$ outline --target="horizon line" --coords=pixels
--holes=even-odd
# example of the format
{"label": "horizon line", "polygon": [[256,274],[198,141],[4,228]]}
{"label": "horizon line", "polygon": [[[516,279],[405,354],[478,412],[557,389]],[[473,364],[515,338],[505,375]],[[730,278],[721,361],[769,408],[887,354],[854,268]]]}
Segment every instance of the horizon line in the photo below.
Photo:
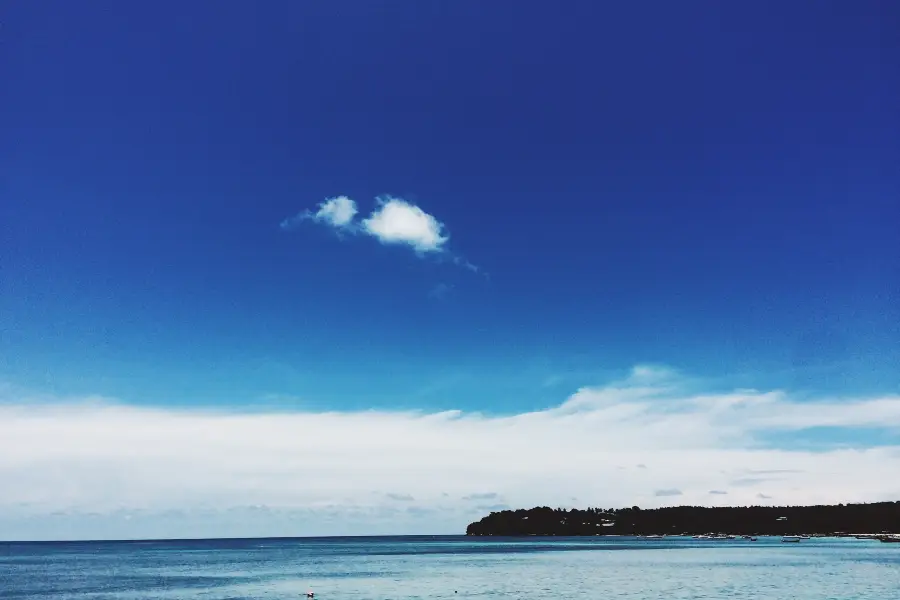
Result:
{"label": "horizon line", "polygon": [[[118,538],[96,539],[26,540],[0,540],[0,544],[10,545],[19,544],[42,545],[66,544],[131,543],[169,543],[215,541],[221,542],[232,541],[258,541],[327,540],[373,538],[484,538],[489,537],[494,539],[506,537],[520,539],[522,536],[471,536],[466,533],[450,534],[368,534],[346,535],[231,537],[163,538]],[[893,504],[900,503],[899,500],[883,500],[872,502],[856,502],[829,504],[807,504],[726,506],[680,505],[643,509],[649,511],[677,508],[726,509],[733,510],[751,508],[777,509],[830,507],[862,505]],[[588,511],[599,507],[574,508],[550,507],[545,505],[528,508],[505,509],[498,511],[493,511],[473,523],[477,523],[491,514],[506,512],[527,511],[539,509]],[[596,536],[573,536],[541,535],[532,537],[565,538],[571,537],[582,539]],[[618,535],[603,535],[595,537],[629,537]],[[633,506],[612,510],[632,510]],[[608,513],[608,508],[600,510]]]}

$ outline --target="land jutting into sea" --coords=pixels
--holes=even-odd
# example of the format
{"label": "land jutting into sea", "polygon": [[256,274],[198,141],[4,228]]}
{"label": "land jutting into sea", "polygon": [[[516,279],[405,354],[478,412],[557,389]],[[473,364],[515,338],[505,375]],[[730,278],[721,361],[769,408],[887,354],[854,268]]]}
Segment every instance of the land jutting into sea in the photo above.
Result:
{"label": "land jutting into sea", "polygon": [[800,536],[837,536],[881,535],[884,541],[900,540],[892,535],[900,531],[900,502],[803,506],[777,506],[717,507],[685,506],[644,509],[637,507],[613,509],[591,508],[582,510],[542,507],[494,512],[467,527],[466,534],[472,536],[578,536],[623,535],[631,536],[690,535]]}

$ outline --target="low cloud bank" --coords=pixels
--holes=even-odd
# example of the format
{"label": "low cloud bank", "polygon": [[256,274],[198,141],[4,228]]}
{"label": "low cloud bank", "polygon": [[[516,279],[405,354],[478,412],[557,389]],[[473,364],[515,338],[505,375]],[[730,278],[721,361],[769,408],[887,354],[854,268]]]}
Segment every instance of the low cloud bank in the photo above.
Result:
{"label": "low cloud bank", "polygon": [[[580,506],[657,506],[669,504],[786,504],[870,501],[900,498],[900,483],[884,474],[900,472],[900,446],[829,446],[817,451],[768,445],[765,435],[775,431],[793,433],[816,427],[900,429],[900,396],[800,401],[783,391],[737,391],[721,394],[686,393],[677,373],[640,367],[625,380],[576,392],[561,405],[542,411],[494,417],[456,412],[298,412],[256,413],[183,409],[143,408],[102,400],[60,402],[7,397],[0,402],[0,521],[10,536],[41,537],[54,522],[54,531],[122,538],[141,527],[158,532],[152,537],[172,537],[190,524],[200,535],[263,534],[282,527],[282,535],[398,532],[458,532],[479,516],[475,500],[491,500],[478,506],[570,506],[576,497]],[[244,531],[254,523],[256,533]]]}

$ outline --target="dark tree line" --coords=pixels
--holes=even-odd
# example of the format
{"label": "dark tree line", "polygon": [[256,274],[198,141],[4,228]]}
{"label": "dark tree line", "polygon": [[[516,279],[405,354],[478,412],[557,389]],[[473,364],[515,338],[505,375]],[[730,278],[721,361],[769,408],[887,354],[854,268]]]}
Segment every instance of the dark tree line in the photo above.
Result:
{"label": "dark tree line", "polygon": [[661,535],[723,533],[741,535],[851,534],[900,532],[900,502],[883,502],[879,503],[773,507],[769,506],[721,507],[680,506],[645,510],[638,507],[615,509],[590,508],[583,510],[542,507],[494,512],[467,527],[467,535],[521,536],[528,535],[576,536],[593,535]]}

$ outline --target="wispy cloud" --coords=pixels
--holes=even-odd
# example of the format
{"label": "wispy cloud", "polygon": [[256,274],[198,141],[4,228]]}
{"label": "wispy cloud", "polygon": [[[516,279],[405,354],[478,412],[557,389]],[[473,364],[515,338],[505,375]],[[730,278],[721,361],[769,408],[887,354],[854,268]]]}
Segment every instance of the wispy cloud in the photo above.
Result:
{"label": "wispy cloud", "polygon": [[471,501],[476,500],[490,500],[497,499],[499,495],[494,492],[490,492],[486,493],[475,493],[463,496],[463,500]]}
{"label": "wispy cloud", "polygon": [[475,506],[478,510],[485,514],[492,512],[499,511],[508,510],[512,508],[509,505],[501,503],[496,504],[492,504],[482,505]]}
{"label": "wispy cloud", "polygon": [[545,377],[541,383],[542,387],[553,387],[558,385],[565,381],[565,377],[561,375],[557,374],[552,374]]}
{"label": "wispy cloud", "polygon": [[437,300],[445,300],[451,293],[453,289],[452,285],[445,283],[441,282],[436,284],[429,290],[428,295],[430,297]]}
{"label": "wispy cloud", "polygon": [[710,490],[708,493],[711,495],[727,495],[728,493],[727,491],[719,490]]}
{"label": "wispy cloud", "polygon": [[753,477],[749,478],[737,478],[729,481],[730,486],[745,487],[754,486],[767,481],[771,480],[770,478]]}
{"label": "wispy cloud", "polygon": [[[676,374],[639,369],[623,380],[580,390],[554,408],[508,416],[487,416],[476,413],[232,411],[136,407],[97,398],[89,402],[36,400],[7,389],[0,401],[0,529],[5,536],[78,535],[183,535],[188,523],[196,535],[369,533],[376,532],[457,532],[480,515],[473,496],[496,493],[509,506],[570,505],[574,496],[582,506],[657,506],[665,504],[704,504],[713,490],[730,490],[719,499],[738,506],[758,502],[762,493],[784,503],[849,502],[900,498],[900,484],[883,474],[900,471],[900,446],[835,446],[814,451],[770,445],[771,430],[794,432],[826,423],[836,426],[900,429],[900,395],[800,401],[785,391],[741,391],[699,395]],[[621,465],[650,464],[652,469],[619,469]],[[779,471],[768,479],[747,474]]]}
{"label": "wispy cloud", "polygon": [[414,501],[414,497],[409,494],[395,493],[388,493],[384,495],[391,500],[406,502]]}
{"label": "wispy cloud", "polygon": [[446,226],[433,215],[416,205],[401,198],[389,196],[376,197],[376,206],[368,216],[357,220],[358,210],[356,202],[345,196],[330,198],[319,204],[316,211],[305,210],[283,221],[280,226],[286,230],[293,230],[305,221],[313,221],[342,232],[351,232],[373,238],[385,245],[406,246],[419,255],[444,255],[453,263],[476,272],[481,271],[478,267],[461,256],[451,254],[446,250],[449,237]]}
{"label": "wispy cloud", "polygon": [[766,469],[764,470],[747,470],[747,474],[748,473],[759,475],[777,475],[791,473],[796,473],[799,471],[792,469]]}

